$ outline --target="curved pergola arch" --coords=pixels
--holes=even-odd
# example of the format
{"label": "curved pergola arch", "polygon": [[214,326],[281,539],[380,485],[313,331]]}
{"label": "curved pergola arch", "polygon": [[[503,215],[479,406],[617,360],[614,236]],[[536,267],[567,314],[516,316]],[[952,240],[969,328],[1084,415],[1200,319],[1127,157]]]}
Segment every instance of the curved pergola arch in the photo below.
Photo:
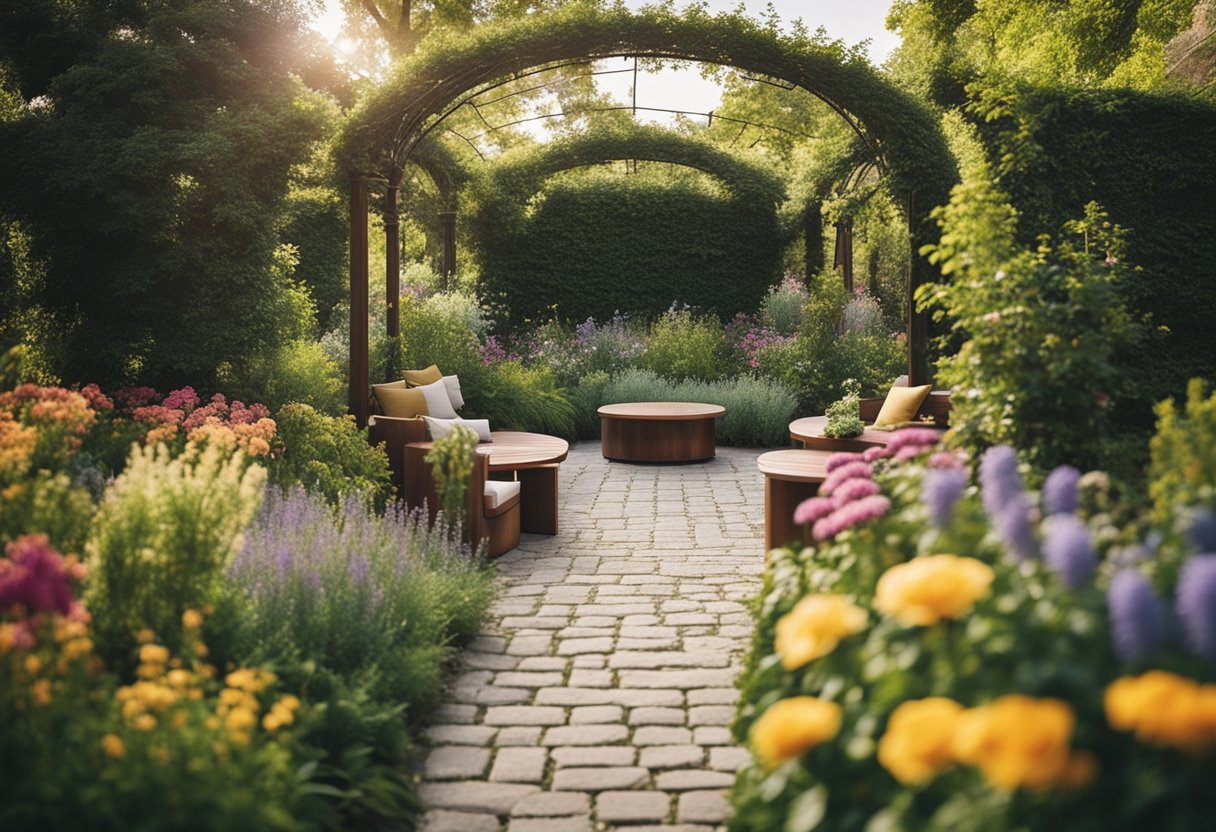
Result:
{"label": "curved pergola arch", "polygon": [[[737,13],[712,15],[695,6],[679,14],[667,7],[650,7],[633,14],[622,6],[604,9],[572,4],[553,12],[480,27],[468,33],[435,36],[405,61],[351,114],[336,151],[340,166],[352,177],[352,293],[366,285],[366,176],[384,177],[395,193],[404,161],[423,138],[464,102],[493,87],[548,67],[620,56],[681,60],[728,66],[798,86],[829,104],[853,129],[888,177],[892,191],[906,202],[913,251],[933,239],[929,210],[946,201],[950,187],[958,179],[957,168],[933,113],[879,75],[861,54],[849,51],[842,44],[802,34],[785,35]],[[351,405],[361,422],[366,418],[367,362],[356,355],[355,338],[366,340],[366,306],[352,296]],[[914,314],[909,322],[909,374],[914,382],[927,377],[925,321]],[[922,258],[914,257],[908,292],[937,274],[933,266]]]}

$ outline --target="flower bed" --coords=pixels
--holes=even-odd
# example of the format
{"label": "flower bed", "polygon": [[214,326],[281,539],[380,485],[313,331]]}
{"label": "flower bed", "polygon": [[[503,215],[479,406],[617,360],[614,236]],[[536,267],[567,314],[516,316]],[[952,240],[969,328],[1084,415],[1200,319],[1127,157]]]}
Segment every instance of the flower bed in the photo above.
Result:
{"label": "flower bed", "polygon": [[[1159,523],[1117,494],[1106,475],[1057,467],[1037,492],[1025,490],[1014,451],[992,447],[979,459],[974,483],[961,458],[905,431],[884,451],[834,456],[821,495],[799,506],[799,520],[813,524],[814,548],[773,551],[759,608],[759,624],[735,732],[751,746],[756,761],[740,773],[734,792],[733,830],[999,829],[1084,829],[1205,828],[1216,810],[1210,782],[1216,766],[1216,554],[1213,484],[1176,483],[1165,498],[1157,484]],[[1164,419],[1155,447],[1178,463],[1178,435],[1211,436],[1216,429],[1212,404],[1194,399],[1186,416]],[[1208,470],[1212,445],[1193,444],[1184,471]]]}

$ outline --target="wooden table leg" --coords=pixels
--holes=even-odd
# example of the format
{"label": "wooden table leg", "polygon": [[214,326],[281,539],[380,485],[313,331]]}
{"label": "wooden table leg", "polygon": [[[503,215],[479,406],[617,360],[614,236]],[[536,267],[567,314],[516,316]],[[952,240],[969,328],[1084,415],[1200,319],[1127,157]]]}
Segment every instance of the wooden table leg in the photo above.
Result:
{"label": "wooden table leg", "polygon": [[776,479],[772,477],[765,476],[765,553],[774,548],[796,542],[808,546],[811,542],[810,530],[808,526],[793,523],[793,512],[802,501],[818,494],[819,484]]}
{"label": "wooden table leg", "polygon": [[522,469],[517,472],[521,490],[520,523],[521,531],[531,533],[547,535],[557,535],[559,527],[558,498],[558,464],[553,464],[535,468]]}

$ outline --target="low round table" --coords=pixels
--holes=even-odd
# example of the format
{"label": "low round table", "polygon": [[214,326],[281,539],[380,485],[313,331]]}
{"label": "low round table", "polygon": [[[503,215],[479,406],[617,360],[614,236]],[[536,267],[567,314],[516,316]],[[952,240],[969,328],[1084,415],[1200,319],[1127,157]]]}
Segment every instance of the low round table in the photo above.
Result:
{"label": "low round table", "polygon": [[676,402],[615,403],[600,407],[602,453],[605,459],[632,462],[690,462],[714,458],[716,451],[714,420],[726,414],[725,408],[712,404]]}
{"label": "low round table", "polygon": [[809,530],[793,521],[795,508],[804,500],[817,495],[819,486],[826,477],[826,461],[832,455],[829,451],[787,449],[767,452],[757,457],[757,466],[765,478],[765,551],[797,541],[810,544]]}

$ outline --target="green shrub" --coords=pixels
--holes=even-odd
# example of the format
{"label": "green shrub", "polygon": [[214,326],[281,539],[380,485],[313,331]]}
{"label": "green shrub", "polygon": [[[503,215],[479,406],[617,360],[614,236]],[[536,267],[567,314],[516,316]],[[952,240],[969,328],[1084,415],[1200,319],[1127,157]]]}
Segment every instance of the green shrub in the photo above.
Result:
{"label": "green shrub", "polygon": [[24,534],[35,533],[45,534],[56,548],[65,552],[81,552],[87,539],[94,507],[87,490],[74,484],[66,473],[53,474],[43,470],[29,473],[20,481],[6,487],[0,475],[0,545]]}
{"label": "green shrub", "polygon": [[671,309],[656,321],[651,329],[646,347],[640,361],[642,367],[655,373],[677,380],[689,379],[711,381],[719,377],[719,356],[726,351],[722,326],[714,317],[696,317],[688,310]]}
{"label": "green shrub", "polygon": [[448,523],[457,528],[464,527],[468,520],[466,509],[466,496],[473,475],[478,437],[475,431],[462,425],[457,425],[448,433],[434,441],[424,460],[432,466],[432,473],[441,508]]}
{"label": "green shrub", "polygon": [[903,338],[892,336],[881,329],[881,318],[866,314],[867,297],[863,292],[851,297],[844,289],[836,275],[825,273],[814,280],[799,332],[794,339],[760,348],[758,360],[760,374],[782,381],[798,393],[798,412],[807,415],[823,414],[828,405],[845,394],[844,381],[851,379],[858,381],[861,396],[884,395],[892,380],[904,371],[907,359]]}
{"label": "green shrub", "polygon": [[803,309],[808,299],[807,289],[802,280],[792,275],[786,275],[781,283],[771,288],[761,302],[761,315],[764,322],[776,333],[783,336],[793,335],[798,331],[803,315]]}
{"label": "green shrub", "polygon": [[575,430],[579,439],[593,439],[599,437],[601,426],[598,408],[606,403],[604,397],[605,391],[611,380],[611,376],[605,371],[595,371],[584,376],[577,385],[569,390],[568,395],[575,412]]}
{"label": "green shrub", "polygon": [[1014,236],[1015,212],[985,179],[977,177],[957,187],[949,205],[938,212],[944,235],[930,257],[941,265],[945,282],[920,287],[917,302],[949,321],[953,336],[964,342],[955,354],[939,361],[940,382],[967,395],[954,397],[950,421],[955,440],[974,453],[1001,442],[1020,448],[1030,463],[1044,472],[1062,463],[1095,468],[1105,438],[1110,434],[1109,405],[1119,400],[1122,382],[1115,355],[1142,334],[1126,312],[1116,287],[1126,269],[1121,262],[1121,233],[1094,204],[1087,207],[1084,220],[1067,223],[1057,243],[1043,237],[1034,250],[1018,246]]}
{"label": "green shrub", "polygon": [[382,511],[392,491],[388,461],[383,448],[369,445],[366,432],[357,428],[352,416],[333,417],[322,414],[306,404],[289,404],[280,408],[276,414],[279,437],[285,445],[283,452],[268,461],[270,482],[285,492],[295,485],[302,485],[312,493],[323,497],[335,507],[352,496]]}
{"label": "green shrub", "polygon": [[[560,388],[556,387],[551,372],[542,368],[527,368],[515,361],[503,361],[490,365],[477,379],[477,384],[464,393],[469,414],[489,419],[492,428],[535,432],[570,438],[574,437],[575,412],[573,407]],[[464,379],[462,375],[462,391],[464,391]]]}
{"label": "green shrub", "polygon": [[1151,441],[1151,463],[1149,471],[1149,494],[1153,502],[1154,517],[1158,523],[1165,524],[1176,518],[1179,509],[1202,505],[1216,512],[1216,394],[1207,395],[1207,383],[1201,379],[1194,379],[1189,383],[1186,403],[1181,413],[1172,398],[1161,402],[1156,409],[1158,421],[1157,430]]}
{"label": "green shrub", "polygon": [[792,392],[777,381],[744,376],[713,382],[685,381],[677,382],[645,370],[630,370],[612,379],[603,387],[601,404],[656,401],[679,401],[715,404],[725,407],[727,414],[715,421],[716,442],[725,445],[772,447],[788,445],[788,426],[797,403]]}
{"label": "green shrub", "polygon": [[247,463],[244,454],[228,452],[215,442],[200,447],[192,442],[183,454],[174,458],[165,444],[133,448],[125,471],[109,485],[95,519],[87,548],[91,575],[85,601],[92,613],[99,649],[113,667],[129,666],[139,631],[150,628],[165,644],[177,649],[182,635],[181,617],[186,608],[201,609],[215,599],[223,574],[261,500],[266,476],[265,468]]}
{"label": "green shrub", "polygon": [[282,345],[265,357],[253,357],[238,367],[230,368],[221,381],[233,399],[262,402],[273,411],[290,402],[300,402],[330,415],[345,413],[347,389],[341,366],[327,355],[320,342],[297,338]]}
{"label": "green shrub", "polygon": [[478,329],[481,325],[481,313],[471,296],[453,292],[428,295],[421,299],[407,296],[401,304],[401,358],[404,369],[419,369],[436,363],[445,374],[458,374],[464,384],[466,378],[472,379],[482,374],[482,365],[478,350]]}

